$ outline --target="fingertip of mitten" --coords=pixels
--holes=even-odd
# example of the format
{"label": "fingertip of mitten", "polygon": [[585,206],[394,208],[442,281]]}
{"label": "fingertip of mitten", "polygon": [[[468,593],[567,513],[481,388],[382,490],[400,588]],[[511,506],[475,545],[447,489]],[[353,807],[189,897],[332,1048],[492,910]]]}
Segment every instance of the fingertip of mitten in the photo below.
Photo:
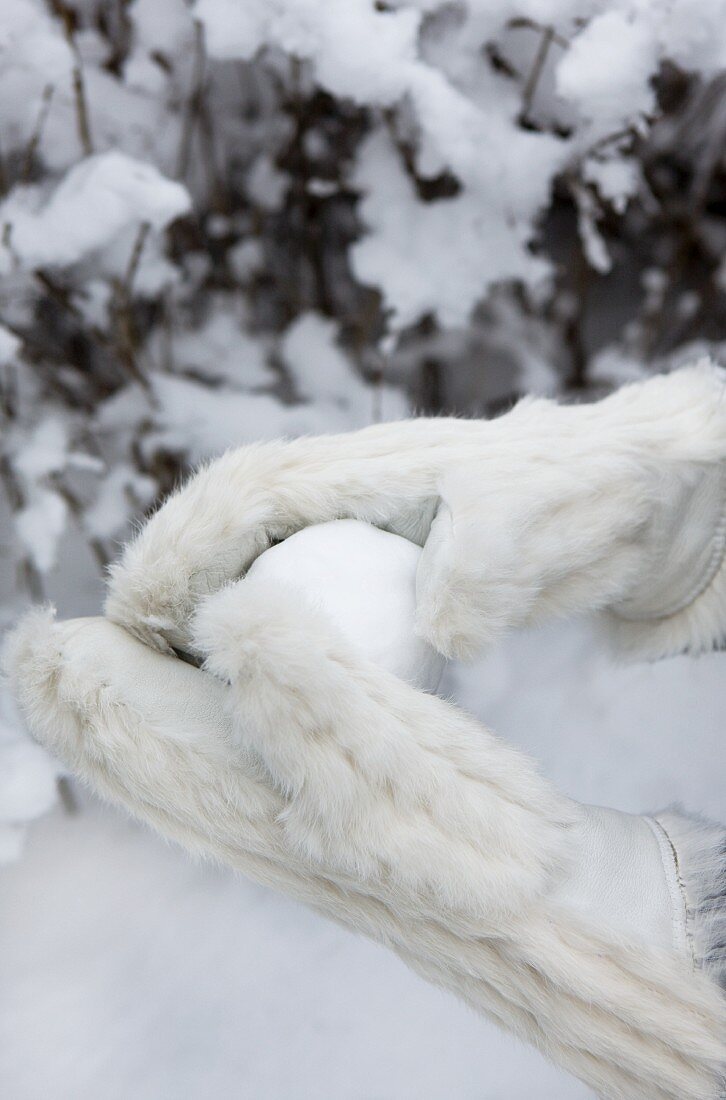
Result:
{"label": "fingertip of mitten", "polygon": [[202,602],[191,623],[192,643],[196,651],[204,657],[204,667],[208,672],[229,683],[266,674],[278,680],[304,673],[316,653],[329,648],[333,631],[321,610],[292,587],[281,583],[243,579],[219,591]]}
{"label": "fingertip of mitten", "polygon": [[0,673],[11,685],[15,683],[22,667],[31,663],[38,652],[45,650],[51,638],[51,632],[56,616],[56,610],[51,604],[30,608],[4,636],[0,653]]}

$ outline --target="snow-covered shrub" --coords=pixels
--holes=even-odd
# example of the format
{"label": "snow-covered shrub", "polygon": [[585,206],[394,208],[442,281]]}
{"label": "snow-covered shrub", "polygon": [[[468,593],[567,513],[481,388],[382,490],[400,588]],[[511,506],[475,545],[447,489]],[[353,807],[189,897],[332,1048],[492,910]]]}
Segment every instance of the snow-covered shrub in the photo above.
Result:
{"label": "snow-covered shrub", "polygon": [[[670,0],[137,0],[3,0],[0,23],[0,391],[4,619],[28,596],[61,598],[65,612],[87,606],[78,593],[94,585],[132,518],[151,506],[184,466],[224,447],[264,436],[350,428],[411,410],[495,411],[523,391],[557,392],[609,385],[690,353],[694,343],[708,341],[718,355],[725,314],[726,1]],[[13,802],[11,825],[45,807],[40,778],[26,807]]]}

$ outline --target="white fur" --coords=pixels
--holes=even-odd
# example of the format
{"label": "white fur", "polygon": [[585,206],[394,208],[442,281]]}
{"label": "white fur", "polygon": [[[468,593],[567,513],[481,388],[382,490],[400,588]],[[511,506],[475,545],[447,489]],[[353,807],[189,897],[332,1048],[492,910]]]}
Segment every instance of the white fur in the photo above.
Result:
{"label": "white fur", "polygon": [[696,815],[684,813],[679,807],[659,813],[656,817],[673,847],[686,906],[687,934],[695,963],[726,991],[726,828]]}
{"label": "white fur", "polygon": [[[189,645],[189,624],[199,599],[239,577],[265,548],[304,526],[349,515],[402,534],[425,545],[418,573],[418,628],[446,656],[475,653],[508,627],[578,611],[626,607],[635,594],[646,590],[656,571],[679,610],[663,617],[668,608],[644,606],[636,623],[617,618],[615,635],[623,650],[657,656],[671,651],[708,649],[726,636],[726,566],[721,565],[726,541],[723,507],[696,518],[709,554],[702,568],[699,554],[684,559],[676,518],[683,501],[707,477],[717,480],[726,499],[726,390],[723,372],[706,362],[629,386],[599,403],[562,407],[545,400],[524,400],[508,414],[491,422],[422,419],[377,426],[350,434],[256,445],[233,451],[204,468],[162,506],[113,568],[106,614],[158,648]],[[677,600],[691,591],[692,600],[681,608]]]}
{"label": "white fur", "polygon": [[723,556],[712,580],[694,601],[675,614],[663,617],[656,615],[641,620],[623,618],[612,611],[608,612],[604,622],[607,637],[615,654],[623,657],[656,660],[664,656],[687,652],[695,656],[723,646],[726,639],[726,556]]}
{"label": "white fur", "polygon": [[535,773],[532,764],[440,699],[418,693],[393,675],[358,657],[323,613],[293,589],[250,577],[205,600],[193,623],[194,649],[209,655],[204,667],[232,686],[232,724],[237,744],[254,748],[275,786],[290,801],[283,820],[290,844],[303,855],[361,879],[390,877],[401,897],[407,896],[411,905],[426,906],[428,897],[486,931],[495,932],[504,918],[538,896],[561,858],[562,832],[573,819],[572,808]]}
{"label": "white fur", "polygon": [[353,656],[323,616],[289,593],[246,580],[205,602],[194,622],[194,637],[215,676],[144,647],[120,628],[102,620],[55,625],[47,612],[30,615],[11,638],[7,662],[23,712],[34,735],[100,792],[185,845],[299,897],[334,918],[389,945],[421,974],[452,991],[553,1058],[609,1100],[710,1100],[717,1096],[724,1055],[724,1002],[711,979],[690,971],[679,958],[622,939],[551,900],[551,886],[567,873],[573,805],[536,774],[528,762],[439,698],[422,695],[403,682]]}

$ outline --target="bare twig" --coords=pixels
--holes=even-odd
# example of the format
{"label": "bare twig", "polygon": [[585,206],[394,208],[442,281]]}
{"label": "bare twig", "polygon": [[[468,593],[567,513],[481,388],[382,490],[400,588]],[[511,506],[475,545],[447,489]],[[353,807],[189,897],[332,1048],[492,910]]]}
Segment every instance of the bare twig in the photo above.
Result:
{"label": "bare twig", "polygon": [[[11,512],[15,514],[23,509],[26,503],[25,495],[8,456],[0,453],[0,480],[5,492]],[[25,554],[20,562],[20,571],[24,584],[33,600],[38,603],[45,599],[45,589],[41,574],[29,555]]]}
{"label": "bare twig", "polygon": [[115,305],[112,312],[115,322],[115,346],[120,359],[128,372],[144,389],[149,389],[148,379],[140,368],[137,361],[138,337],[134,322],[132,304],[133,281],[137,272],[144,246],[150,230],[149,222],[142,222],[139,227],[123,280],[117,281],[115,285]]}
{"label": "bare twig", "polygon": [[43,91],[40,108],[34,129],[26,149],[21,177],[21,181],[25,183],[29,179],[45,125],[50,109],[54,91],[54,85],[48,83]]}
{"label": "bare twig", "polygon": [[546,62],[550,47],[555,37],[555,31],[550,25],[542,29],[540,41],[534,60],[523,91],[522,104],[520,115],[520,123],[526,125],[532,125],[531,110],[538,84]]}
{"label": "bare twig", "polygon": [[510,20],[507,25],[511,29],[530,29],[541,33],[550,32],[551,41],[563,49],[569,48],[569,40],[555,31],[553,27],[547,26],[537,21],[527,17],[517,17]]}
{"label": "bare twig", "polygon": [[38,268],[33,271],[33,277],[44,289],[47,293],[60,307],[63,311],[67,312],[77,320],[82,320],[82,316],[81,312],[76,305],[72,302],[69,291],[61,285],[45,270],[41,268]]}
{"label": "bare twig", "polygon": [[194,27],[194,61],[191,92],[187,101],[176,168],[176,178],[185,179],[188,170],[194,131],[200,116],[200,107],[202,102],[206,69],[206,54],[203,27],[199,20],[195,20]]}
{"label": "bare twig", "polygon": [[12,242],[13,227],[11,222],[7,221],[2,224],[2,228],[0,232],[0,245],[8,251],[15,265],[19,267],[20,260]]}
{"label": "bare twig", "polygon": [[83,71],[82,61],[75,37],[74,28],[75,16],[73,10],[60,0],[50,0],[50,6],[63,23],[65,37],[74,59],[74,63],[72,71],[72,83],[76,109],[77,129],[83,151],[86,156],[91,155],[93,151],[90,120]]}
{"label": "bare twig", "polygon": [[232,208],[218,168],[217,161],[218,152],[215,137],[213,117],[208,104],[204,87],[200,96],[198,116],[198,124],[200,140],[203,144],[202,157],[207,174],[213,208],[219,213],[228,214]]}
{"label": "bare twig", "polygon": [[123,287],[125,295],[130,298],[133,284],[138,268],[145,243],[151,228],[149,221],[144,221],[140,225],[136,236],[123,282]]}
{"label": "bare twig", "polygon": [[15,419],[17,412],[17,382],[16,371],[12,365],[9,365],[4,369],[2,378],[0,381],[0,412],[5,420],[9,422]]}
{"label": "bare twig", "polygon": [[1,149],[0,150],[0,195],[6,194],[9,189],[9,178],[5,163],[5,159]]}

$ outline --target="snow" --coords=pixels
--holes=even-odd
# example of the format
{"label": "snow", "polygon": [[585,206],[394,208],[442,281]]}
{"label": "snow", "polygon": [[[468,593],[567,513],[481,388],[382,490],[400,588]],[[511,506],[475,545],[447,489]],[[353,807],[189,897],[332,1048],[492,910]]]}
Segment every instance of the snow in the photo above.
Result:
{"label": "snow", "polygon": [[[276,437],[356,429],[381,419],[396,419],[406,415],[409,407],[400,391],[388,386],[370,384],[358,375],[337,343],[337,325],[313,313],[301,315],[281,336],[279,352],[297,389],[296,402],[284,404],[274,392],[249,392],[249,387],[269,388],[273,377],[269,368],[268,350],[263,343],[241,330],[233,318],[214,313],[196,336],[182,336],[171,345],[178,365],[187,365],[204,378],[223,377],[229,386],[223,391],[193,377],[162,373],[155,374],[152,383],[155,401],[154,428],[144,440],[145,449],[157,448],[189,455],[192,462],[198,462],[231,446]],[[108,419],[114,420],[113,404],[108,412]]]}
{"label": "snow", "polygon": [[585,181],[595,185],[600,196],[612,205],[615,211],[620,214],[625,210],[628,200],[637,192],[641,179],[640,167],[632,157],[624,156],[620,159],[614,158],[604,161],[594,158],[588,158],[583,165],[583,176]]}
{"label": "snow", "polygon": [[68,432],[66,424],[57,416],[51,415],[43,419],[26,441],[16,449],[13,461],[14,468],[25,478],[37,480],[47,474],[58,472],[64,467],[67,461],[68,441]]}
{"label": "snow", "polygon": [[295,381],[299,394],[306,399],[323,398],[343,403],[349,399],[351,386],[354,390],[359,383],[343,351],[335,343],[336,325],[316,313],[301,314],[284,334],[281,343],[281,353]]}
{"label": "snow", "polygon": [[175,371],[188,372],[205,379],[220,381],[234,389],[249,389],[271,385],[275,377],[269,363],[269,341],[253,336],[246,328],[244,316],[230,307],[229,301],[221,299],[213,304],[205,321],[188,331],[180,325],[171,337],[169,352]]}
{"label": "snow", "polygon": [[4,258],[7,269],[15,258],[29,266],[73,263],[113,242],[123,231],[146,222],[158,231],[190,209],[190,197],[184,186],[163,176],[154,166],[134,159],[119,152],[109,152],[87,158],[72,168],[46,201],[35,186],[18,187],[0,206],[0,222],[10,226],[10,256],[7,249]]}
{"label": "snow", "polygon": [[315,312],[302,314],[284,331],[280,344],[280,354],[295,384],[299,397],[313,403],[328,403],[341,410],[350,427],[366,425],[372,416],[374,399],[381,408],[381,419],[394,419],[406,416],[408,411],[405,400],[398,390],[384,385],[373,388],[357,374],[352,363],[339,344],[336,324]]}
{"label": "snow", "polygon": [[641,22],[618,10],[608,10],[599,15],[584,27],[560,62],[557,71],[557,90],[560,95],[573,102],[588,121],[597,121],[598,129],[605,133],[637,120],[640,115],[647,115],[654,107],[654,93],[648,81],[657,66],[657,43],[647,22]]}
{"label": "snow", "polygon": [[0,97],[4,106],[0,118],[0,146],[6,150],[32,131],[36,121],[40,99],[46,86],[69,85],[72,68],[72,56],[68,45],[51,18],[47,8],[40,0],[3,0],[2,15],[0,22]]}
{"label": "snow", "polygon": [[[251,58],[265,44],[312,62],[318,83],[335,95],[383,106],[405,98],[413,106],[421,138],[421,162],[429,172],[450,167],[469,189],[459,199],[426,205],[419,202],[382,135],[375,135],[361,146],[352,182],[363,191],[362,217],[369,233],[353,252],[354,269],[361,281],[383,287],[396,326],[403,326],[428,313],[436,313],[445,325],[461,325],[492,282],[512,278],[536,282],[545,268],[527,250],[533,219],[546,202],[554,173],[566,162],[567,144],[548,135],[514,130],[510,122],[515,105],[500,86],[473,77],[473,89],[463,88],[442,68],[435,67],[423,57],[417,40],[421,14],[411,5],[378,9],[367,0],[327,7],[312,0],[262,0],[242,6],[223,0],[199,0],[194,10],[205,25],[211,55],[223,58]],[[279,198],[279,185],[264,160],[262,169],[255,165],[251,179],[258,202],[274,207]],[[263,171],[264,187],[257,187],[257,176]]]}
{"label": "snow", "polygon": [[57,802],[56,782],[58,769],[44,752],[21,733],[19,720],[9,696],[0,686],[0,866],[15,861],[21,855],[25,839],[26,823],[46,814]]}
{"label": "snow", "polygon": [[[352,248],[351,257],[354,270],[360,282],[383,286],[392,312],[391,322],[396,328],[406,326],[427,313],[435,313],[448,326],[466,325],[472,308],[489,285],[503,278],[519,278],[533,284],[547,276],[549,265],[521,248],[528,231],[503,217],[499,206],[488,209],[476,197],[467,194],[425,205],[412,201],[412,189],[387,135],[381,129],[370,136],[360,150],[354,181],[364,194],[359,211],[369,232]],[[441,263],[441,257],[448,252],[452,262]]]}
{"label": "snow", "polygon": [[419,15],[408,7],[398,10],[379,9],[367,0],[349,0],[344,6],[320,4],[314,0],[250,0],[242,6],[233,0],[197,0],[194,11],[205,27],[210,54],[220,58],[251,58],[264,46],[274,45],[291,55],[314,60],[319,81],[333,93],[365,102],[391,103],[405,91],[408,65],[412,65],[415,57]]}
{"label": "snow", "polygon": [[123,533],[128,522],[129,504],[136,510],[142,510],[151,505],[155,496],[155,484],[152,478],[142,476],[130,465],[120,464],[109,471],[101,482],[94,503],[86,512],[84,518],[84,527],[92,537],[104,539]]}
{"label": "snow", "polygon": [[289,178],[277,169],[268,155],[260,155],[251,168],[247,178],[247,191],[249,196],[262,210],[273,211],[279,208],[282,202],[289,183]]}
{"label": "snow", "polygon": [[444,660],[429,644],[415,635],[416,575],[421,549],[406,539],[355,520],[347,519],[307,527],[268,550],[254,561],[246,576],[254,583],[262,582],[294,589],[314,607],[321,608],[349,644],[366,659],[425,691],[435,691],[443,672]]}
{"label": "snow", "polygon": [[578,212],[578,229],[584,253],[591,267],[601,273],[606,273],[611,270],[612,263],[604,240],[600,233],[597,223],[599,208],[590,191],[583,187],[578,186],[575,190],[575,194]]}
{"label": "snow", "polygon": [[55,491],[37,486],[32,492],[28,503],[17,512],[15,519],[15,530],[21,544],[40,573],[47,573],[56,565],[60,540],[65,530],[68,514],[68,506],[65,500]]}
{"label": "snow", "polygon": [[50,765],[46,754],[32,743],[20,739],[6,743],[0,741],[0,823],[9,824],[40,816],[48,811],[56,801],[55,771]]}
{"label": "snow", "polygon": [[68,502],[47,482],[50,476],[62,472],[70,463],[77,466],[87,464],[89,456],[69,452],[69,437],[68,426],[58,415],[40,416],[39,424],[31,429],[24,439],[16,440],[13,449],[12,466],[19,482],[23,501],[15,516],[15,531],[19,542],[30,560],[42,575],[48,572],[56,565],[59,543],[65,530],[69,512]]}
{"label": "snow", "polygon": [[321,402],[306,404],[284,405],[274,396],[267,394],[227,393],[221,406],[217,391],[187,379],[160,376],[154,379],[154,392],[159,405],[156,416],[157,428],[147,437],[146,446],[187,454],[196,463],[229,447],[257,440],[354,429],[374,422],[374,412],[379,411],[381,419],[397,419],[402,413],[401,395],[393,393],[389,404],[386,389],[367,386],[360,391],[361,401],[348,408]]}
{"label": "snow", "polygon": [[0,366],[4,365],[13,360],[20,350],[22,346],[22,341],[4,326],[0,325]]}
{"label": "snow", "polygon": [[263,269],[264,258],[260,244],[256,239],[248,239],[240,242],[228,252],[227,259],[234,273],[239,280],[244,283],[256,273]]}
{"label": "snow", "polygon": [[709,77],[721,71],[726,63],[726,3],[722,0],[708,0],[698,6],[697,18],[694,18],[694,7],[691,0],[658,0],[651,7],[643,0],[633,5],[638,12],[650,20],[665,56],[671,56],[685,69],[697,68]]}
{"label": "snow", "polygon": [[188,28],[188,10],[184,0],[134,0],[131,9],[134,37],[136,45],[147,50],[168,50],[185,45]]}
{"label": "snow", "polygon": [[223,872],[190,861],[146,831],[84,798],[77,817],[58,815],[38,825],[23,863],[3,871],[4,900],[0,910],[0,980],[6,993],[0,1004],[0,1078],[13,1087],[13,1100],[31,1100],[52,1094],[54,1100],[158,1100],[162,1098],[294,1100],[443,1100],[481,1100],[482,1096],[526,1100],[537,1081],[537,1100],[586,1100],[587,1092],[543,1062],[537,1054],[488,1027],[468,1009],[416,977],[388,951],[324,921],[297,904]]}
{"label": "snow", "polygon": [[0,26],[0,56],[12,67],[25,68],[44,71],[46,80],[52,81],[70,73],[72,58],[68,46],[57,31],[45,8],[36,0],[5,0],[3,8],[3,20]]}

